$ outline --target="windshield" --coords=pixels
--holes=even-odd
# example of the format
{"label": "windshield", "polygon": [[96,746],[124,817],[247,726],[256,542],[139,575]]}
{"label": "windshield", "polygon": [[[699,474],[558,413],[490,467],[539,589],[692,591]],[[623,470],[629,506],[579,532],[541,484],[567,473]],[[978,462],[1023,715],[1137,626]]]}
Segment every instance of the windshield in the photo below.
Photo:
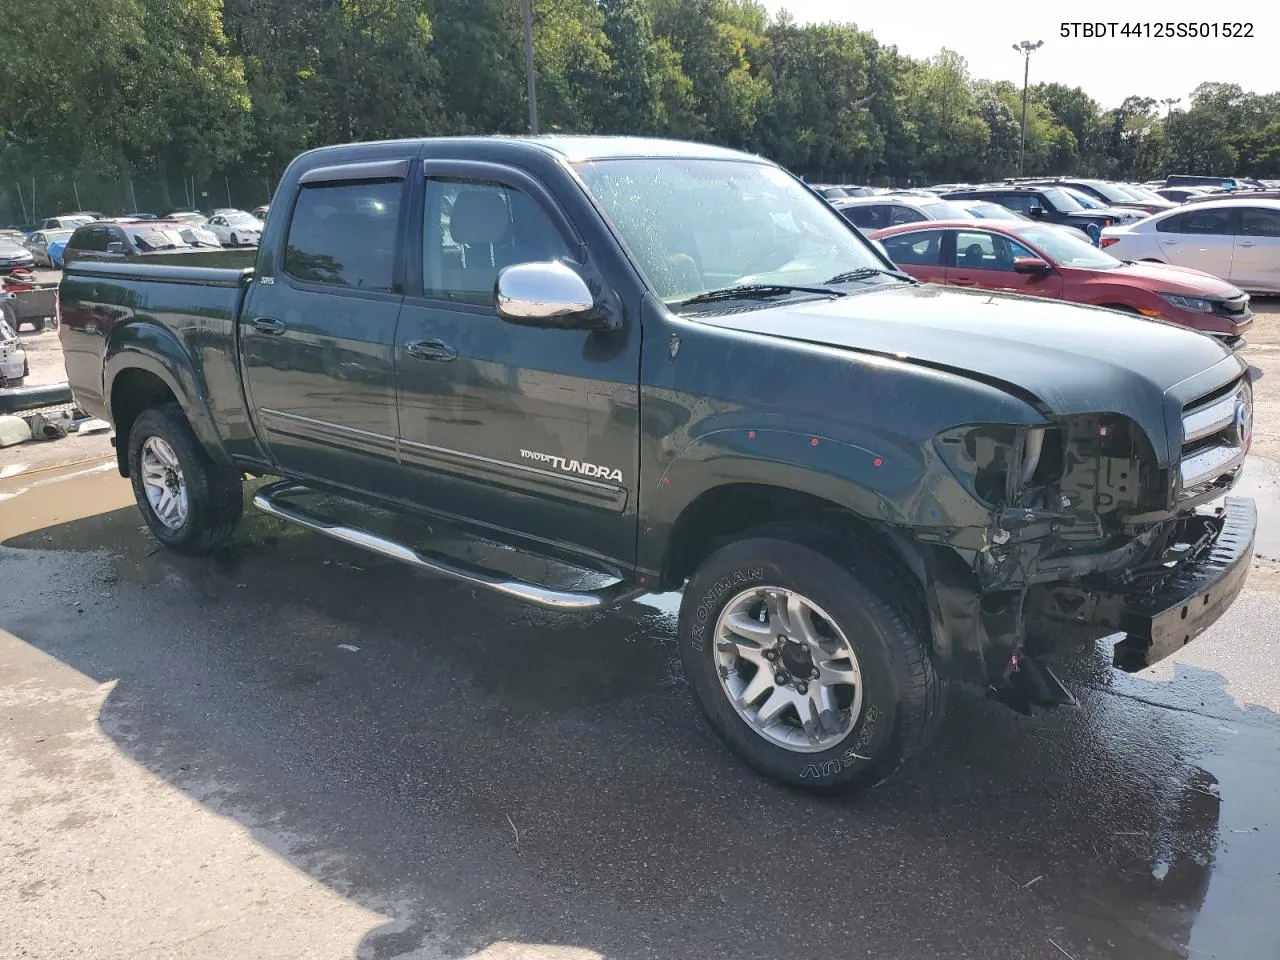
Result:
{"label": "windshield", "polygon": [[1074,196],[1059,188],[1046,188],[1041,191],[1043,195],[1057,212],[1072,212],[1084,209],[1083,205],[1076,200]]}
{"label": "windshield", "polygon": [[258,226],[258,220],[249,214],[241,212],[237,214],[230,214],[226,215],[227,223],[232,226]]}
{"label": "windshield", "polygon": [[1120,203],[1131,202],[1136,199],[1127,189],[1115,184],[1098,181],[1090,181],[1089,186],[1100,194],[1110,203]]}
{"label": "windshield", "polygon": [[920,209],[933,219],[941,220],[946,219],[972,219],[973,215],[961,205],[950,201],[940,200],[935,202],[926,201],[920,204]]}
{"label": "windshield", "polygon": [[1103,207],[1103,203],[1081,190],[1063,187],[1061,190],[1079,203],[1083,208],[1090,209],[1098,209]]}
{"label": "windshield", "polygon": [[677,303],[706,292],[742,284],[820,284],[837,275],[862,268],[885,269],[885,265],[830,206],[781,169],[769,164],[734,160],[662,158],[589,161],[576,165],[582,180],[611,221],[650,285],[666,303]]}
{"label": "windshield", "polygon": [[999,204],[985,201],[978,201],[964,205],[968,211],[979,218],[992,219],[1012,219],[1025,220],[1030,219],[1018,212],[1005,207]]}
{"label": "windshield", "polygon": [[1132,185],[1126,185],[1125,189],[1139,201],[1151,202],[1159,204],[1166,204],[1166,199],[1146,188]]}
{"label": "windshield", "polygon": [[1081,232],[1073,228],[1047,225],[1030,225],[1017,230],[1017,235],[1038,248],[1054,263],[1061,266],[1089,269],[1113,269],[1122,265],[1119,260],[1093,246]]}

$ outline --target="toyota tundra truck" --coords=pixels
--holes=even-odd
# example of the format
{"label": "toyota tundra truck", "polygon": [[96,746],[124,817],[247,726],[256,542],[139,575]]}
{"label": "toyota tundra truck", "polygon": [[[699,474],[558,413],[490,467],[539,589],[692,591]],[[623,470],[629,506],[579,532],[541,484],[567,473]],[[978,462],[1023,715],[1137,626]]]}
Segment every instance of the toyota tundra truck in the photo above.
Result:
{"label": "toyota tundra truck", "polygon": [[[242,513],[244,475],[273,478],[249,498],[256,509],[345,543],[527,602],[565,612],[598,610],[648,592],[682,591],[677,640],[691,688],[715,731],[744,760],[781,782],[821,790],[875,784],[930,741],[954,685],[978,690],[1021,711],[1076,702],[1047,664],[1109,638],[1117,668],[1139,670],[1188,644],[1232,604],[1248,572],[1257,520],[1252,500],[1228,497],[1250,447],[1252,396],[1246,363],[1212,338],[1176,326],[1096,308],[917,284],[798,179],[762,158],[702,145],[632,138],[497,138],[407,140],[326,147],[298,156],[280,182],[252,269],[131,262],[76,262],[62,279],[63,338],[69,379],[79,406],[114,423],[118,463],[155,538],[180,553],[206,553],[226,541]],[[337,518],[306,494],[447,519],[515,556],[539,554],[591,575],[589,588],[538,582]]]}

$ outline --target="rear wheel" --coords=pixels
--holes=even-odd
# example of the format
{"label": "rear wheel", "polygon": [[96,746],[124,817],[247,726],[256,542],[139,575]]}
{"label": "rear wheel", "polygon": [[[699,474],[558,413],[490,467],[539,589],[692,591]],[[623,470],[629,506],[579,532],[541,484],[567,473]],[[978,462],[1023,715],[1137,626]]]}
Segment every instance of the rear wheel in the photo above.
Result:
{"label": "rear wheel", "polygon": [[224,543],[231,535],[243,509],[242,488],[240,473],[214,462],[201,446],[178,405],[173,403],[147,409],[135,419],[128,440],[129,473],[135,497],[151,531],[162,544],[176,551],[191,554],[206,553]]}
{"label": "rear wheel", "polygon": [[707,560],[689,582],[682,602],[679,633],[682,657],[692,685],[713,728],[736,754],[771,777],[807,789],[832,790],[871,786],[883,780],[931,739],[945,711],[945,681],[933,670],[928,633],[909,588],[890,577],[865,574],[812,547],[785,540],[761,537],[729,544]]}

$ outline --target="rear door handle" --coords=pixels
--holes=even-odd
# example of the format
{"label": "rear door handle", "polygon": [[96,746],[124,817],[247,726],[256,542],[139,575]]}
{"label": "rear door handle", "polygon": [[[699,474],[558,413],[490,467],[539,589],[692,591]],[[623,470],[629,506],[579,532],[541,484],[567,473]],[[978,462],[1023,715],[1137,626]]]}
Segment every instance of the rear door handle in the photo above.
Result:
{"label": "rear door handle", "polygon": [[273,318],[264,317],[256,318],[251,321],[253,328],[260,332],[271,335],[279,335],[284,333],[287,328],[283,322]]}
{"label": "rear door handle", "polygon": [[1256,245],[1254,241],[1239,241],[1239,240],[1235,242],[1237,246],[1246,247],[1252,247]]}
{"label": "rear door handle", "polygon": [[417,359],[441,362],[448,362],[456,359],[458,355],[457,350],[439,340],[411,341],[405,347],[409,355]]}
{"label": "rear door handle", "polygon": [[968,278],[956,278],[951,281],[954,285],[965,286],[976,286],[977,282]]}

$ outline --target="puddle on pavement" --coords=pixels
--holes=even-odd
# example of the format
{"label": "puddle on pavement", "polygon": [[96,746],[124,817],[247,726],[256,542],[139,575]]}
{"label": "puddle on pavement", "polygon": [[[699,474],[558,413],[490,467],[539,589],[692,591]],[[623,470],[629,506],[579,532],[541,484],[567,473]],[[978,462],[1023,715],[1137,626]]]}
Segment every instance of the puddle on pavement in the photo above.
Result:
{"label": "puddle on pavement", "polygon": [[[113,512],[134,504],[130,483],[118,475],[114,458],[97,462],[75,464],[42,470],[23,471],[0,480],[0,543],[13,546],[55,546],[67,549],[95,549],[103,546],[103,535],[112,524],[111,517]],[[44,531],[35,542],[20,544],[8,542],[14,539],[28,537],[38,531]],[[102,522],[85,524],[89,519]],[[53,528],[64,528],[55,534]],[[78,542],[67,542],[67,536]]]}
{"label": "puddle on pavement", "polygon": [[1276,561],[1280,559],[1280,464],[1255,454],[1247,459],[1240,481],[1232,492],[1231,496],[1252,497],[1255,501],[1258,513],[1258,522],[1255,553],[1260,558]]}

